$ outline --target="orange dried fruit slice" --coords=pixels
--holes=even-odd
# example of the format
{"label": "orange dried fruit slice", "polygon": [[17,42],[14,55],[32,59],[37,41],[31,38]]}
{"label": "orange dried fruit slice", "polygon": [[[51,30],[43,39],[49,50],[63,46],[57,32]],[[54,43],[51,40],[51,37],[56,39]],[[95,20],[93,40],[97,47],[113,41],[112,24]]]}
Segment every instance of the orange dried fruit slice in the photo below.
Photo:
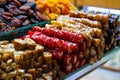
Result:
{"label": "orange dried fruit slice", "polygon": [[47,0],[47,2],[55,4],[57,4],[59,0]]}
{"label": "orange dried fruit slice", "polygon": [[48,7],[54,7],[55,4],[53,3],[48,2],[46,3]]}
{"label": "orange dried fruit slice", "polygon": [[52,19],[56,19],[58,15],[59,14],[53,13],[49,13],[48,16]]}
{"label": "orange dried fruit slice", "polygon": [[57,7],[53,7],[50,9],[52,13],[61,14],[61,10]]}
{"label": "orange dried fruit slice", "polygon": [[61,9],[63,15],[65,15],[69,14],[70,10],[66,7],[64,5]]}
{"label": "orange dried fruit slice", "polygon": [[46,12],[47,14],[51,12],[50,11],[49,8],[46,8],[45,10],[45,14]]}
{"label": "orange dried fruit slice", "polygon": [[70,4],[70,0],[59,0],[59,3],[64,4]]}

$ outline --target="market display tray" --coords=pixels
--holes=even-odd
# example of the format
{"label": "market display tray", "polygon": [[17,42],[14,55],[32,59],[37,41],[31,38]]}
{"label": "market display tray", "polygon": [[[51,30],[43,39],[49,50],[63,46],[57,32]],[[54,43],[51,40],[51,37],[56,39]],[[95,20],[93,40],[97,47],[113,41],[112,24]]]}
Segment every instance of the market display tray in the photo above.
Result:
{"label": "market display tray", "polygon": [[34,24],[28,25],[30,26],[26,26],[19,28],[17,28],[17,29],[6,32],[4,32],[0,33],[0,41],[5,40],[13,40],[15,38],[21,37],[21,36],[26,34],[28,30],[31,30],[33,26],[38,26],[38,25],[42,27],[44,25],[50,22],[50,20],[48,20]]}
{"label": "market display tray", "polygon": [[94,65],[87,64],[73,72],[69,74],[63,78],[60,79],[63,80],[74,80],[82,77],[90,72],[98,67],[99,67],[106,62],[115,56],[116,53],[120,51],[120,46],[119,46],[115,48],[110,51],[107,52],[107,53],[103,55],[103,58],[99,61],[93,64]]}
{"label": "market display tray", "polygon": [[[94,65],[87,64],[73,72],[69,74],[62,78],[60,79],[63,80],[74,80],[80,78],[93,70],[100,66],[113,57],[114,57],[115,54],[119,51],[120,51],[120,46],[117,47],[103,55],[103,58],[99,61],[93,64]],[[13,30],[6,32],[0,33],[0,41],[3,40],[13,40],[13,39],[21,37],[21,36],[26,34],[28,30],[31,30],[33,26],[38,26],[38,25],[42,27],[44,25],[51,22],[49,21],[51,20],[47,20],[47,21],[36,23],[38,24],[34,24],[20,28],[16,29],[17,30]]]}

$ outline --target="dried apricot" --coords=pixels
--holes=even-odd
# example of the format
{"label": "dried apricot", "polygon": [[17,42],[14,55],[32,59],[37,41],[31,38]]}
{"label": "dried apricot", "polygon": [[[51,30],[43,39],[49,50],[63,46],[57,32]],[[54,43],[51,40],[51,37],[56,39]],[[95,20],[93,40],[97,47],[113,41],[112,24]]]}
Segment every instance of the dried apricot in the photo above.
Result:
{"label": "dried apricot", "polygon": [[61,10],[57,7],[53,7],[50,9],[52,13],[61,14]]}

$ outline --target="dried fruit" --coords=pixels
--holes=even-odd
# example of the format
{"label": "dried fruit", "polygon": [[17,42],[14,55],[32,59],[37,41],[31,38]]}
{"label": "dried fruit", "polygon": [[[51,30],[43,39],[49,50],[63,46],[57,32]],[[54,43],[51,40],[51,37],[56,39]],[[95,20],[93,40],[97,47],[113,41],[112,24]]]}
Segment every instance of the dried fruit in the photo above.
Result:
{"label": "dried fruit", "polygon": [[52,50],[50,51],[54,59],[58,59],[56,60],[62,61],[63,57],[63,51],[59,50]]}
{"label": "dried fruit", "polygon": [[65,54],[63,60],[64,64],[68,65],[71,64],[72,66],[71,62],[72,64],[72,56],[69,54]]}
{"label": "dried fruit", "polygon": [[15,19],[11,21],[11,25],[17,28],[21,27],[22,25],[22,21],[18,19]]}
{"label": "dried fruit", "polygon": [[[66,0],[62,1],[64,0],[47,0],[43,1],[39,0],[36,0],[36,2],[37,6],[45,12],[48,19],[56,19],[58,15],[65,15],[69,13],[71,9],[74,10],[76,10],[74,6],[70,5],[70,1]],[[48,18],[48,16],[49,16],[49,17]]]}
{"label": "dried fruit", "polygon": [[5,5],[7,1],[5,0],[0,0],[0,5]]}

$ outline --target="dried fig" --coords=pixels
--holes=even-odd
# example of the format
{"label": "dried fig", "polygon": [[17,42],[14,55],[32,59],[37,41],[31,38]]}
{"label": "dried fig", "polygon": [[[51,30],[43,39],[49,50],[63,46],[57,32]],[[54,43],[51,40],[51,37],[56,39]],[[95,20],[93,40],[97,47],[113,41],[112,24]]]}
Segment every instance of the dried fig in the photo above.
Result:
{"label": "dried fig", "polygon": [[34,11],[30,9],[28,12],[29,17],[30,16],[34,16]]}
{"label": "dried fig", "polygon": [[13,5],[17,7],[19,7],[15,2],[11,1],[9,4]]}
{"label": "dried fig", "polygon": [[12,0],[6,0],[9,1],[14,1]]}
{"label": "dried fig", "polygon": [[27,11],[31,8],[30,7],[28,4],[25,4],[19,8],[20,10]]}
{"label": "dried fig", "polygon": [[19,6],[21,6],[21,3],[17,0],[12,0]]}
{"label": "dried fig", "polygon": [[22,3],[20,4],[24,4],[27,3],[27,0],[17,0]]}
{"label": "dried fig", "polygon": [[23,15],[19,15],[15,17],[23,21],[27,19],[27,16]]}
{"label": "dried fig", "polygon": [[23,15],[27,13],[26,11],[20,11],[19,9],[18,13],[21,15]]}
{"label": "dried fig", "polygon": [[9,4],[8,9],[9,11],[15,15],[18,15],[19,10],[16,6]]}
{"label": "dried fig", "polygon": [[9,21],[13,18],[10,17],[5,15],[2,15],[2,17]]}
{"label": "dried fig", "polygon": [[22,22],[22,21],[18,19],[15,19],[11,21],[11,25],[17,28],[21,27],[22,25],[21,26]]}
{"label": "dried fig", "polygon": [[25,20],[22,24],[24,26],[26,26],[30,24],[30,21],[29,20]]}
{"label": "dried fig", "polygon": [[36,13],[38,17],[41,21],[43,21],[47,20],[45,16],[43,16],[40,12],[36,11]]}
{"label": "dried fig", "polygon": [[4,12],[4,15],[13,17],[14,15],[12,13],[8,12]]}
{"label": "dried fig", "polygon": [[38,21],[33,18],[31,18],[31,22],[34,23],[38,23],[40,21]]}
{"label": "dried fig", "polygon": [[6,11],[2,8],[0,8],[0,15],[4,13]]}
{"label": "dried fig", "polygon": [[6,0],[0,0],[0,5],[5,5],[6,4]]}
{"label": "dried fig", "polygon": [[31,9],[35,10],[36,6],[36,3],[34,2],[28,2],[27,4],[29,5]]}

